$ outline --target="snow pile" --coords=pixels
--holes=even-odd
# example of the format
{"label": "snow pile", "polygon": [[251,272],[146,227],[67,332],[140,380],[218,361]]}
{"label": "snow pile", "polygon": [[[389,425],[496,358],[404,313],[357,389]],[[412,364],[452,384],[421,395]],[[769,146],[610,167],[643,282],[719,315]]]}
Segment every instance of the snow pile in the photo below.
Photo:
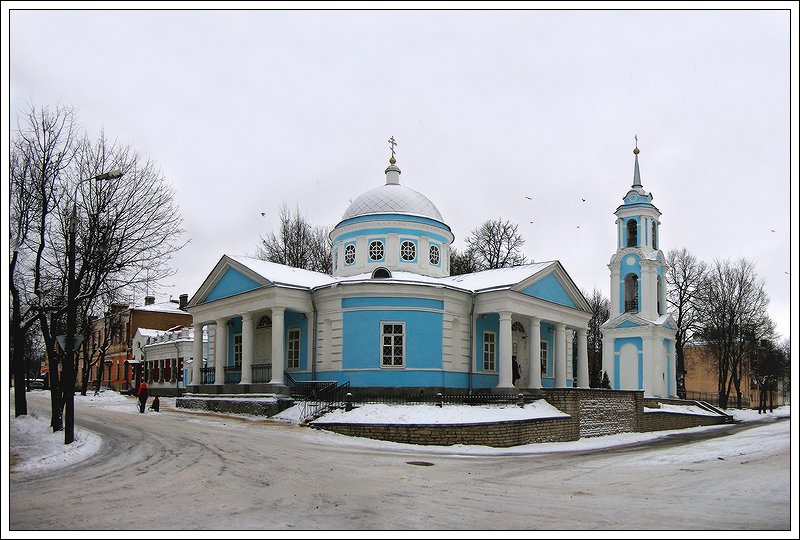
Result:
{"label": "snow pile", "polygon": [[496,406],[445,405],[441,407],[429,404],[407,405],[365,404],[357,407],[350,411],[339,409],[326,414],[314,422],[315,424],[326,423],[404,424],[465,424],[549,418],[562,418],[568,416],[542,399],[521,407],[514,405]]}
{"label": "snow pile", "polygon": [[696,405],[678,405],[662,403],[659,403],[659,408],[652,408],[644,407],[644,413],[657,412],[662,412],[682,414],[686,414],[703,415],[719,417],[720,415]]}
{"label": "snow pile", "polygon": [[40,419],[36,413],[32,413],[9,419],[9,429],[14,435],[14,444],[11,451],[12,455],[16,454],[20,459],[15,468],[15,472],[49,469],[55,469],[79,462],[96,453],[101,446],[101,438],[91,432],[75,428],[74,433],[74,440],[70,445],[65,445],[65,431],[53,432],[48,419]]}

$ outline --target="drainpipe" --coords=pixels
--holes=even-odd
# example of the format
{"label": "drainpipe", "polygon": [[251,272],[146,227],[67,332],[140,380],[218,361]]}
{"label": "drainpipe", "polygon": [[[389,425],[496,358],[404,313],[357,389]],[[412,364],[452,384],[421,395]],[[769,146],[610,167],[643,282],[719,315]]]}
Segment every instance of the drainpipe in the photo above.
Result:
{"label": "drainpipe", "polygon": [[469,321],[469,360],[468,383],[469,394],[472,394],[473,382],[474,345],[474,319],[475,295],[474,291],[471,295],[471,305]]}
{"label": "drainpipe", "polygon": [[312,338],[311,363],[311,372],[312,380],[316,380],[317,339],[317,323],[318,313],[314,298],[314,289],[311,290],[312,316],[313,321]]}

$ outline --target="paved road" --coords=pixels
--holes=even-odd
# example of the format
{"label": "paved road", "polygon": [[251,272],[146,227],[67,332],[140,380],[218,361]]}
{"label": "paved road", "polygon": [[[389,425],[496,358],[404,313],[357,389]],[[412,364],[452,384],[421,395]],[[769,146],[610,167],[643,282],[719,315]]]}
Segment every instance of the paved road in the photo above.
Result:
{"label": "paved road", "polygon": [[[162,407],[162,413],[142,415],[76,405],[76,424],[100,435],[104,441],[98,453],[80,463],[46,473],[11,473],[9,502],[10,530],[359,530],[788,530],[790,526],[790,456],[787,425],[785,450],[739,456],[735,459],[700,458],[675,464],[671,455],[688,452],[711,437],[754,437],[759,428],[737,425],[710,433],[672,436],[654,443],[587,452],[475,455],[430,453],[421,447],[364,444],[359,440],[296,426],[257,420],[200,415]],[[44,417],[49,414],[44,392],[29,400],[29,407]]]}

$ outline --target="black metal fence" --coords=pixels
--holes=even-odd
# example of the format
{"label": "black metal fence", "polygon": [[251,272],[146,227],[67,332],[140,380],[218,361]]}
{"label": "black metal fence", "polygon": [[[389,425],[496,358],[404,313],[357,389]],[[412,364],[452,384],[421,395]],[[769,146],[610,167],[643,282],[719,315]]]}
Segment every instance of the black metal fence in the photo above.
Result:
{"label": "black metal fence", "polygon": [[215,384],[215,367],[207,367],[205,368],[201,368],[201,383],[204,385]]}
{"label": "black metal fence", "polygon": [[223,366],[224,376],[224,382],[227,384],[237,384],[241,382],[241,368],[238,366]]}
{"label": "black metal fence", "polygon": [[272,376],[272,366],[271,362],[266,364],[255,364],[251,366],[252,372],[252,379],[253,383],[270,383]]}
{"label": "black metal fence", "polygon": [[519,404],[521,401],[527,403],[533,402],[536,398],[529,395],[519,394],[500,394],[482,393],[478,394],[462,393],[438,393],[430,392],[426,393],[370,392],[364,392],[351,389],[350,396],[345,398],[354,404],[362,403],[374,403],[398,405],[407,404],[428,404],[441,405],[445,404],[456,405]]}

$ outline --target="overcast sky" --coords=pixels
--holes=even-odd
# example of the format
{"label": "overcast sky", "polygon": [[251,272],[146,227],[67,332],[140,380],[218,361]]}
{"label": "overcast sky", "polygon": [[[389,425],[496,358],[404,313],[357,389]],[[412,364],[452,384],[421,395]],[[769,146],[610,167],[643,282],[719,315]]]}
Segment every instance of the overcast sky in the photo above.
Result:
{"label": "overcast sky", "polygon": [[[781,335],[790,334],[790,262],[796,266],[797,252],[791,250],[790,180],[797,190],[797,153],[789,151],[798,102],[791,111],[790,85],[797,83],[790,64],[790,18],[797,22],[796,2],[762,3],[771,10],[382,10],[56,10],[54,5],[12,1],[3,15],[10,26],[6,73],[10,127],[28,104],[77,106],[81,126],[96,136],[100,129],[156,161],[174,188],[189,243],[173,260],[177,273],[158,298],[193,295],[223,254],[255,255],[260,237],[275,229],[280,205],[297,206],[312,224],[335,226],[353,198],[385,182],[390,136],[396,137],[401,183],[426,195],[440,210],[461,249],[469,232],[486,220],[499,218],[517,223],[526,240],[524,254],[537,261],[560,260],[579,288],[609,295],[609,261],[615,250],[615,210],[632,184],[634,136],[638,134],[642,183],[662,214],[661,250],[684,247],[703,261],[744,257],[754,261],[771,299],[770,311]],[[97,7],[102,3],[57,5]],[[43,5],[52,9],[18,9]]]}

